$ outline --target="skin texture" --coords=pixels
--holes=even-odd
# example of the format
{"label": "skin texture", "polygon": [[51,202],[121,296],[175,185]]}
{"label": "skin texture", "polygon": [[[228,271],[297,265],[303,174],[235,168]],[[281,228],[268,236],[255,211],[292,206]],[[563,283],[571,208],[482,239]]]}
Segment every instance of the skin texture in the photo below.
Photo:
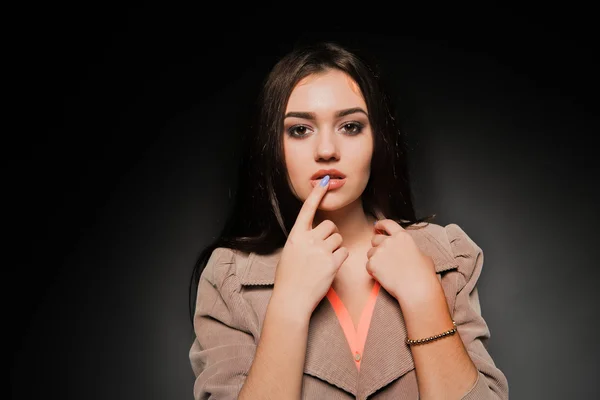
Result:
{"label": "skin texture", "polygon": [[[406,324],[408,337],[412,339],[426,338],[453,328],[452,319],[442,286],[436,275],[433,260],[421,252],[410,235],[396,221],[385,219],[377,222],[373,229],[383,234],[375,234],[372,240],[372,248],[367,252],[368,261],[366,267],[370,274],[393,296],[398,300]],[[459,335],[456,334],[424,345],[411,346],[419,390],[420,399],[460,399],[477,383],[478,371],[471,359]]]}
{"label": "skin texture", "polygon": [[[284,152],[290,186],[300,201],[305,201],[312,189],[310,181],[312,175],[320,169],[335,168],[346,175],[346,184],[340,188],[327,192],[316,213],[314,220],[314,227],[327,218],[335,223],[344,241],[344,246],[352,252],[353,248],[360,247],[365,251],[364,244],[368,243],[373,232],[373,218],[365,216],[362,207],[361,196],[369,180],[371,159],[373,151],[373,135],[367,114],[358,112],[340,118],[335,116],[336,112],[344,109],[359,108],[368,113],[365,101],[356,83],[346,74],[338,70],[330,70],[323,73],[308,76],[299,82],[291,93],[286,109],[286,114],[296,112],[309,112],[315,114],[316,120],[294,117],[289,117],[284,119]],[[291,128],[302,138],[289,137],[288,133]],[[362,129],[355,124],[362,124]]]}
{"label": "skin texture", "polygon": [[[309,322],[315,302],[322,297],[343,261],[363,257],[366,262],[351,262],[352,268],[365,272],[380,282],[381,286],[397,299],[404,316],[409,338],[426,338],[452,328],[452,320],[442,286],[437,278],[432,259],[421,252],[409,234],[393,220],[385,219],[373,226],[374,219],[365,215],[362,209],[361,196],[369,180],[371,159],[373,151],[373,134],[367,115],[357,112],[341,117],[335,115],[341,110],[359,108],[368,113],[365,102],[356,83],[341,71],[331,70],[302,79],[293,90],[285,111],[296,115],[284,119],[284,151],[290,187],[304,204],[286,244],[278,270],[272,300],[269,304],[255,358],[239,398],[296,399],[300,397]],[[474,385],[479,374],[458,334],[424,345],[411,347],[421,399],[462,398]],[[334,190],[312,187],[311,178],[318,169],[336,168],[346,175],[346,185]],[[351,278],[344,282],[350,288],[358,281]],[[311,113],[312,117],[301,116],[297,113]],[[307,253],[311,257],[308,261],[302,259]],[[318,225],[325,220],[331,221],[326,225]],[[290,132],[301,137],[289,137]]]}

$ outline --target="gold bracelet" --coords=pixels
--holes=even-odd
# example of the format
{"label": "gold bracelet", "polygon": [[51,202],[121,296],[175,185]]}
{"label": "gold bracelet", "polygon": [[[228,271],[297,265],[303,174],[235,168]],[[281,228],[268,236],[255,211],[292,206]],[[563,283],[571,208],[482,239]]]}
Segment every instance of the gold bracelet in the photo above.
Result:
{"label": "gold bracelet", "polygon": [[455,321],[452,321],[454,326],[454,328],[452,329],[437,335],[427,338],[415,340],[410,339],[406,338],[406,344],[411,345],[415,345],[422,344],[435,340],[439,339],[448,335],[452,335],[457,332],[457,329]]}

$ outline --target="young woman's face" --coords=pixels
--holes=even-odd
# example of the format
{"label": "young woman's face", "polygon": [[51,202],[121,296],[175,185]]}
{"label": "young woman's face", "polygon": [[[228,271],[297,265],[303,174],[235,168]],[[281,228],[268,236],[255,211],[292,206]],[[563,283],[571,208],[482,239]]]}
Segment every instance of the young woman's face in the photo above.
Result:
{"label": "young woman's face", "polygon": [[371,159],[373,151],[373,138],[366,104],[358,86],[348,75],[339,70],[329,70],[323,73],[311,75],[301,80],[293,90],[286,108],[284,122],[284,153],[290,183],[300,201],[304,201],[318,181],[315,177],[319,170],[335,169],[345,176],[342,186],[335,188],[333,179],[319,208],[323,210],[334,210],[339,209],[359,199],[369,180]]}

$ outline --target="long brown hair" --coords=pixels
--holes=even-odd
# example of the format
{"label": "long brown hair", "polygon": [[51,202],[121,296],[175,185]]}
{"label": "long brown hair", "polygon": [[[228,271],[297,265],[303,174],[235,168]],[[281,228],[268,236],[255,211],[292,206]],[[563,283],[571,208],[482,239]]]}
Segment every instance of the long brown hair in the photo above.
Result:
{"label": "long brown hair", "polygon": [[362,195],[363,211],[379,219],[386,218],[394,220],[404,227],[420,222],[431,221],[435,215],[419,218],[415,215],[409,181],[406,138],[404,133],[398,126],[389,97],[384,89],[377,73],[357,52],[351,52],[337,43],[325,42],[299,46],[280,59],[267,76],[256,104],[258,108],[252,134],[242,136],[242,155],[238,172],[238,187],[235,193],[232,207],[223,229],[214,241],[201,251],[193,270],[189,290],[189,317],[193,321],[199,279],[214,248],[223,247],[250,253],[268,254],[284,246],[289,232],[293,226],[302,204],[293,194],[287,180],[287,171],[283,154],[283,118],[288,99],[295,85],[304,77],[330,69],[338,69],[348,74],[358,84],[365,99],[374,138],[374,152],[372,157],[370,179]]}

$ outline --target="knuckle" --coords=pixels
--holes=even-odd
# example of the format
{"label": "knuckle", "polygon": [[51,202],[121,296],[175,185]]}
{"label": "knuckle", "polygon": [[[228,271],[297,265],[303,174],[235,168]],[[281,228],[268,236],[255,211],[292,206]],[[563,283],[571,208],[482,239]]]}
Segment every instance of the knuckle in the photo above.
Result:
{"label": "knuckle", "polygon": [[287,242],[291,244],[294,244],[298,239],[297,233],[293,231],[290,233],[287,238]]}

